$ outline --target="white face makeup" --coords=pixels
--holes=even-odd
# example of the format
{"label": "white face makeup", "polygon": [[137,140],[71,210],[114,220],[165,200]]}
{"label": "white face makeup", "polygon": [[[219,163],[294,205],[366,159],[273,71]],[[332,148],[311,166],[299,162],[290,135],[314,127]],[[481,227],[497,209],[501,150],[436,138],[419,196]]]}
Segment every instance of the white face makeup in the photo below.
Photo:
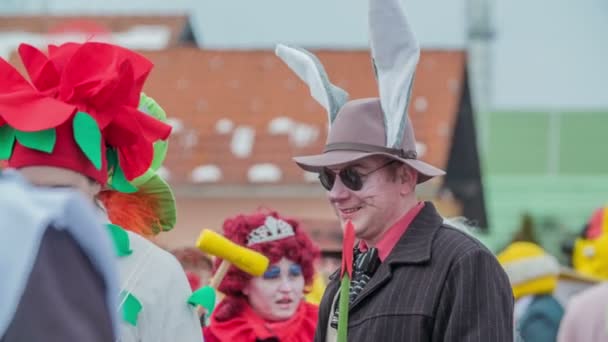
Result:
{"label": "white face makeup", "polygon": [[280,261],[269,266],[267,271],[260,277],[252,278],[243,292],[249,298],[249,303],[253,309],[259,316],[268,321],[283,321],[292,317],[295,313],[303,297],[303,294],[305,282],[301,266],[283,257]]}

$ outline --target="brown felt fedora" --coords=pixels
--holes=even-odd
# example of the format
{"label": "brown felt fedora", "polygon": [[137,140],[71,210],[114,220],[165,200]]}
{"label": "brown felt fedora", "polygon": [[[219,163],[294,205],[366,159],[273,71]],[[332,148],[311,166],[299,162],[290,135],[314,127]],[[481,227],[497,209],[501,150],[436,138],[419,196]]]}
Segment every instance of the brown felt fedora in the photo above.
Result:
{"label": "brown felt fedora", "polygon": [[368,98],[349,101],[341,109],[336,116],[331,128],[324,151],[320,154],[307,156],[299,156],[294,158],[295,162],[304,170],[312,172],[319,172],[325,167],[331,167],[357,161],[370,156],[385,156],[402,162],[419,172],[418,184],[436,176],[443,176],[445,172],[429,164],[417,159],[414,132],[411,125],[405,125],[402,142],[400,148],[391,148],[385,147],[386,135],[383,115],[379,98]]}

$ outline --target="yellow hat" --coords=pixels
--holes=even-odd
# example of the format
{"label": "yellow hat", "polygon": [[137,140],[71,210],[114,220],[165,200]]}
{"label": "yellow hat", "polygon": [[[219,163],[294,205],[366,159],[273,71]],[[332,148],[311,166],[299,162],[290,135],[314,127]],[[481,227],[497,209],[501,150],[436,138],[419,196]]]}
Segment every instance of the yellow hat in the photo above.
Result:
{"label": "yellow hat", "polygon": [[322,275],[318,272],[316,272],[314,277],[313,282],[309,288],[307,288],[308,292],[305,297],[307,301],[312,304],[319,305],[326,287],[325,281]]}
{"label": "yellow hat", "polygon": [[550,294],[554,291],[557,285],[559,270],[559,265],[556,259],[552,256],[548,254],[539,246],[530,242],[515,242],[510,245],[502,252],[497,257],[499,261],[505,270],[510,280],[515,299],[525,296],[530,295]]}

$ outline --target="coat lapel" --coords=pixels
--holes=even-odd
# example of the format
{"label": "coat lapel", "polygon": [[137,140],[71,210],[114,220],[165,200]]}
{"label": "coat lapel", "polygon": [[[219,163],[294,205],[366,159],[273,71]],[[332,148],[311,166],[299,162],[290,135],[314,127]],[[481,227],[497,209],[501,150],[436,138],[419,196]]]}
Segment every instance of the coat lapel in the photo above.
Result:
{"label": "coat lapel", "polygon": [[380,266],[368,283],[350,306],[351,310],[358,306],[364,299],[371,296],[376,292],[391,279],[394,267],[399,265],[420,264],[428,262],[431,258],[431,249],[433,240],[436,233],[444,220],[437,212],[434,206],[431,202],[426,202],[423,208],[410,225],[405,233],[399,240],[387,258]]}

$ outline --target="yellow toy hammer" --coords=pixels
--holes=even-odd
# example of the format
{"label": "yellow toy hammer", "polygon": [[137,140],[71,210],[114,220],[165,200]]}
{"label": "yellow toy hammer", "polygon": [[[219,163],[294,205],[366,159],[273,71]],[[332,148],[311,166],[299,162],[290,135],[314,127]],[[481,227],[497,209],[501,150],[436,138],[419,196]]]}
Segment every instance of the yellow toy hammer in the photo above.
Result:
{"label": "yellow toy hammer", "polygon": [[269,260],[266,256],[245,247],[238,245],[221,235],[211,230],[203,229],[197,241],[196,247],[200,250],[206,253],[222,259],[222,261],[209,285],[202,288],[194,292],[190,298],[189,303],[202,306],[207,310],[208,314],[212,312],[215,306],[216,292],[231,265],[233,265],[243,271],[254,276],[261,276],[267,269],[269,264]]}

